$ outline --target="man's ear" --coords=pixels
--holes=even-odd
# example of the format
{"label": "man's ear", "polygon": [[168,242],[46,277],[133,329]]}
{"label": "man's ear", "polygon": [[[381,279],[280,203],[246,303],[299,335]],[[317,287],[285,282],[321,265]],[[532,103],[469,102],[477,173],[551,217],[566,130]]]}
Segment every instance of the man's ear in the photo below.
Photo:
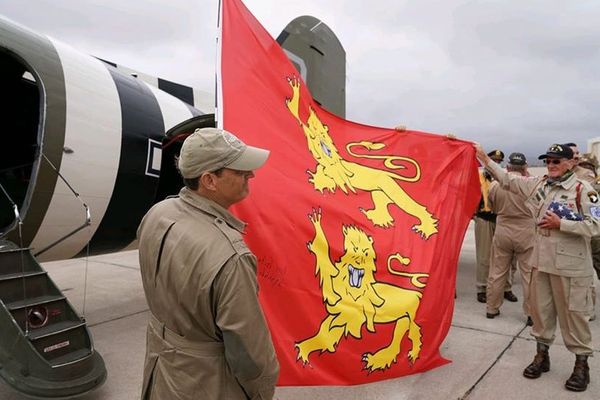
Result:
{"label": "man's ear", "polygon": [[210,191],[215,191],[216,189],[216,175],[215,175],[211,173],[204,173],[198,178],[201,186]]}

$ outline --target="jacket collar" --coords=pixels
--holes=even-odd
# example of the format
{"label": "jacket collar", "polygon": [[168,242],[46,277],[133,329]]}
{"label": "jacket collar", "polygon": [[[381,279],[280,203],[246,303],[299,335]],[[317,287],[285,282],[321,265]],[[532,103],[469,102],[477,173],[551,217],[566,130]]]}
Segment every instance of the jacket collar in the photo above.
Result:
{"label": "jacket collar", "polygon": [[186,203],[218,219],[222,219],[224,221],[230,226],[241,233],[243,233],[247,224],[237,218],[226,209],[215,202],[199,195],[186,187],[181,189],[179,195],[180,199]]}
{"label": "jacket collar", "polygon": [[[577,176],[571,170],[568,177],[559,181],[557,181],[552,184],[547,183],[547,184],[555,186],[560,186],[567,190],[572,189],[570,188],[574,187],[577,182]],[[547,176],[544,177],[547,179]]]}

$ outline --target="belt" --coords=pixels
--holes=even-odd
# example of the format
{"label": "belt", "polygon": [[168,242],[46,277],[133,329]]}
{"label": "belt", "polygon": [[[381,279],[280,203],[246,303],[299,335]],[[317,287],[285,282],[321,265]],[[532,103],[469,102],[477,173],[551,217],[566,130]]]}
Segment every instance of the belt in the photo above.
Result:
{"label": "belt", "polygon": [[536,226],[536,231],[539,235],[548,237],[551,236],[551,232],[550,230],[545,228],[541,228],[538,226]]}
{"label": "belt", "polygon": [[149,324],[157,335],[170,345],[176,349],[202,356],[216,356],[224,354],[224,344],[221,342],[202,342],[188,339],[174,332],[167,327],[152,314],[150,316]]}

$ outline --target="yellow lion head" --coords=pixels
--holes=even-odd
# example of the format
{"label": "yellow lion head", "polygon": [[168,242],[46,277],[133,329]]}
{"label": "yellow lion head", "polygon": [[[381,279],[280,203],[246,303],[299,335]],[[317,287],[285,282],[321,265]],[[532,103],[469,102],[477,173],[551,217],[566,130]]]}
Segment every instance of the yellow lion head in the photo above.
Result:
{"label": "yellow lion head", "polygon": [[366,293],[375,281],[374,274],[376,270],[376,256],[373,244],[373,239],[357,227],[350,225],[343,226],[344,242],[344,254],[342,255],[338,264],[340,267],[340,273],[346,275],[348,287],[345,289],[356,299]]}
{"label": "yellow lion head", "polygon": [[313,109],[310,107],[308,121],[303,127],[309,150],[314,158],[321,166],[327,170],[327,174],[335,183],[339,187],[346,193],[348,187],[354,191],[349,179],[353,174],[342,163],[343,159],[339,154],[338,150],[329,134],[329,130],[328,126],[322,123]]}
{"label": "yellow lion head", "polygon": [[325,166],[331,166],[338,163],[341,159],[337,149],[333,141],[329,135],[329,130],[327,126],[322,123],[312,108],[310,108],[309,116],[307,120],[307,123],[304,127],[305,134],[308,140],[309,145],[309,149],[315,160]]}
{"label": "yellow lion head", "polygon": [[366,321],[368,330],[373,331],[375,308],[383,303],[383,299],[379,297],[373,287],[376,282],[374,275],[376,271],[376,256],[373,244],[373,239],[360,229],[354,226],[347,225],[343,227],[344,241],[344,253],[336,264],[339,274],[334,283],[332,289],[341,300],[332,305],[328,304],[327,308],[330,314],[335,315],[330,325],[344,327],[345,332],[357,337],[361,337],[360,328]]}
{"label": "yellow lion head", "polygon": [[349,282],[351,287],[361,288],[363,279],[368,283],[375,280],[373,275],[377,269],[375,262],[376,256],[373,247],[373,239],[361,230],[354,226],[350,225],[343,226],[344,240],[344,255],[340,258],[340,262],[348,266],[350,273],[350,278]]}

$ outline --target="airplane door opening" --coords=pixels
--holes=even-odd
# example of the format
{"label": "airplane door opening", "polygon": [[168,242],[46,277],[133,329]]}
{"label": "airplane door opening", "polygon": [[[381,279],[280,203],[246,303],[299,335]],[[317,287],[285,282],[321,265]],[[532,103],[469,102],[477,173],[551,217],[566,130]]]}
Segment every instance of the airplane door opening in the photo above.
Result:
{"label": "airplane door opening", "polygon": [[188,136],[198,128],[215,127],[215,123],[214,114],[206,114],[197,116],[182,122],[169,130],[166,134],[162,146],[162,155],[160,177],[155,203],[164,199],[168,196],[176,195],[183,186],[183,182],[176,166],[176,157],[178,157],[184,140]]}
{"label": "airplane door opening", "polygon": [[[0,183],[21,211],[24,205],[38,146],[38,133],[41,109],[40,100],[41,90],[36,79],[28,67],[23,62],[10,52],[0,47],[0,109],[2,113],[0,132],[1,143],[0,148]],[[11,204],[4,194],[0,190],[0,238],[16,225],[15,217]]]}

